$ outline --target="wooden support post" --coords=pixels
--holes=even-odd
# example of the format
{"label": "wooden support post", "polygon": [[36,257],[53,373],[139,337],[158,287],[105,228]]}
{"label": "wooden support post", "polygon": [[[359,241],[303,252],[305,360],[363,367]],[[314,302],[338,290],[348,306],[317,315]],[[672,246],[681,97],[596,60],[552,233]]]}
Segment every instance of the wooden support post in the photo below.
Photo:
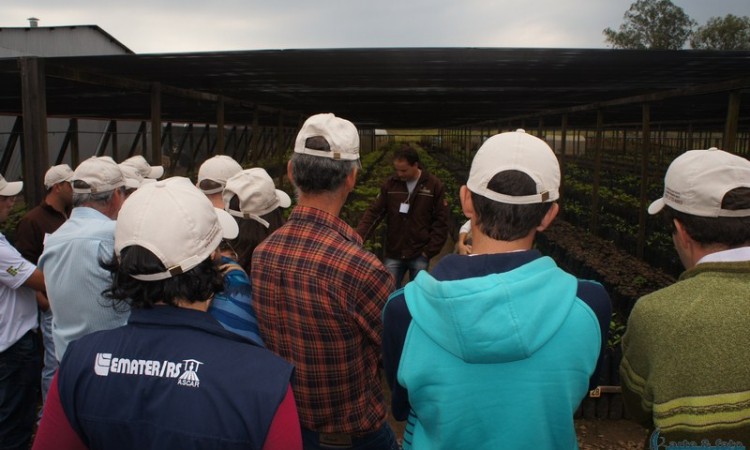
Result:
{"label": "wooden support post", "polygon": [[259,115],[257,111],[253,115],[253,119],[251,131],[252,131],[251,137],[250,150],[251,155],[250,160],[254,162],[259,159],[259,147],[261,132],[259,125]]}
{"label": "wooden support post", "polygon": [[283,121],[283,117],[282,113],[279,113],[277,118],[276,135],[275,156],[283,154],[285,149],[284,148]]}
{"label": "wooden support post", "polygon": [[561,118],[560,152],[559,161],[560,161],[561,177],[560,191],[561,195],[564,191],[564,178],[567,160],[567,142],[568,116],[567,114],[563,114]]}
{"label": "wooden support post", "polygon": [[40,181],[44,179],[44,175],[49,166],[49,160],[47,136],[47,121],[45,73],[43,60],[36,57],[23,57],[19,59],[21,82],[23,122],[22,168],[23,178],[25,180],[23,193],[28,206],[38,205],[43,199],[46,193],[43,185]]}
{"label": "wooden support post", "polygon": [[647,204],[649,200],[647,197],[649,166],[649,156],[651,152],[650,125],[650,104],[642,104],[642,133],[641,156],[641,169],[639,213],[639,221],[636,252],[636,256],[640,259],[644,259],[645,250],[646,234]]}
{"label": "wooden support post", "polygon": [[217,101],[216,122],[216,128],[217,126],[216,135],[217,133],[216,142],[216,154],[226,154],[225,141],[224,129],[225,119],[225,105],[223,96],[219,96]]}
{"label": "wooden support post", "polygon": [[737,135],[740,110],[741,96],[741,91],[731,91],[729,97],[725,129],[723,139],[723,150],[732,153],[736,153],[735,147]]}
{"label": "wooden support post", "polygon": [[602,110],[597,110],[597,118],[595,144],[594,152],[595,156],[594,175],[592,186],[591,218],[590,229],[593,234],[597,234],[599,226],[599,192],[601,172],[601,168],[603,129],[603,114]]}
{"label": "wooden support post", "polygon": [[[161,136],[161,87],[160,83],[152,83],[151,96],[151,142],[152,148],[150,165],[161,165],[162,161]],[[143,156],[146,157],[146,149],[144,148]]]}

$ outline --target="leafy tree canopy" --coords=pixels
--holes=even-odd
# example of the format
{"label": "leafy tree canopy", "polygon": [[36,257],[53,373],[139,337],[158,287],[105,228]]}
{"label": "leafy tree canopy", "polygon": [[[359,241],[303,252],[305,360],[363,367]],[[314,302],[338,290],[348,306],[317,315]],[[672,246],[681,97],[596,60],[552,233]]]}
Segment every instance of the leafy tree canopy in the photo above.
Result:
{"label": "leafy tree canopy", "polygon": [[619,32],[607,27],[603,32],[606,42],[610,43],[614,48],[631,49],[657,49],[674,50],[681,49],[691,35],[696,22],[687,15],[682,8],[675,5],[669,0],[638,0],[630,6],[623,17],[625,21],[620,25]]}
{"label": "leafy tree canopy", "polygon": [[717,17],[713,17],[708,20],[706,24],[697,28],[690,40],[691,47],[695,49],[720,50],[750,50],[750,16],[739,17],[729,14],[723,18]]}

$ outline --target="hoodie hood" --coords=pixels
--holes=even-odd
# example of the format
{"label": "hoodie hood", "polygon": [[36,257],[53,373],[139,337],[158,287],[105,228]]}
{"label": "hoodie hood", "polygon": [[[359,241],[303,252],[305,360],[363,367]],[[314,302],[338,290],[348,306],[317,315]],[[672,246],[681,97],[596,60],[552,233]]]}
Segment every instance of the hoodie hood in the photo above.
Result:
{"label": "hoodie hood", "polygon": [[508,272],[490,274],[473,278],[443,281],[438,280],[425,271],[420,272],[415,281],[406,285],[404,289],[404,297],[414,322],[430,339],[450,353],[469,363],[499,363],[515,361],[530,357],[556,333],[568,315],[576,299],[578,283],[576,278],[559,269],[550,257],[541,257]]}

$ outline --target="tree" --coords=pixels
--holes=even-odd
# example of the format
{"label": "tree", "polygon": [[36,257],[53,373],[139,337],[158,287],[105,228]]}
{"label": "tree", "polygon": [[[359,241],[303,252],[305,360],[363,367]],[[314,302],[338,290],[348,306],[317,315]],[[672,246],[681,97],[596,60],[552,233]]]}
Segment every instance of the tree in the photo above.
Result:
{"label": "tree", "polygon": [[675,5],[669,0],[638,0],[630,6],[623,17],[625,21],[620,25],[619,32],[607,27],[603,32],[606,42],[612,44],[613,48],[634,49],[661,49],[674,50],[681,49],[691,35],[696,22],[687,15],[682,8]]}
{"label": "tree", "polygon": [[739,17],[729,14],[723,18],[717,17],[710,18],[705,25],[698,27],[690,40],[691,47],[695,49],[722,50],[750,50],[750,16]]}

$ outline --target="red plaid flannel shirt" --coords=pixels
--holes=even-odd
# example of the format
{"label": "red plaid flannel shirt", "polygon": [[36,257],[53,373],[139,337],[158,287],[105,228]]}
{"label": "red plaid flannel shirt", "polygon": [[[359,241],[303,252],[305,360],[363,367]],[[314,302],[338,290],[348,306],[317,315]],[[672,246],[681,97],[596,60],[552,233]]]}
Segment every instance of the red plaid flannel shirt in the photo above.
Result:
{"label": "red plaid flannel shirt", "polygon": [[375,431],[382,426],[387,414],[379,369],[381,365],[382,310],[394,286],[391,275],[373,254],[363,249],[361,237],[342,220],[315,208],[297,206],[286,224],[261,243],[253,253],[252,267],[253,299],[262,336],[267,347],[296,366],[292,384],[302,427],[319,432],[357,434]]}

